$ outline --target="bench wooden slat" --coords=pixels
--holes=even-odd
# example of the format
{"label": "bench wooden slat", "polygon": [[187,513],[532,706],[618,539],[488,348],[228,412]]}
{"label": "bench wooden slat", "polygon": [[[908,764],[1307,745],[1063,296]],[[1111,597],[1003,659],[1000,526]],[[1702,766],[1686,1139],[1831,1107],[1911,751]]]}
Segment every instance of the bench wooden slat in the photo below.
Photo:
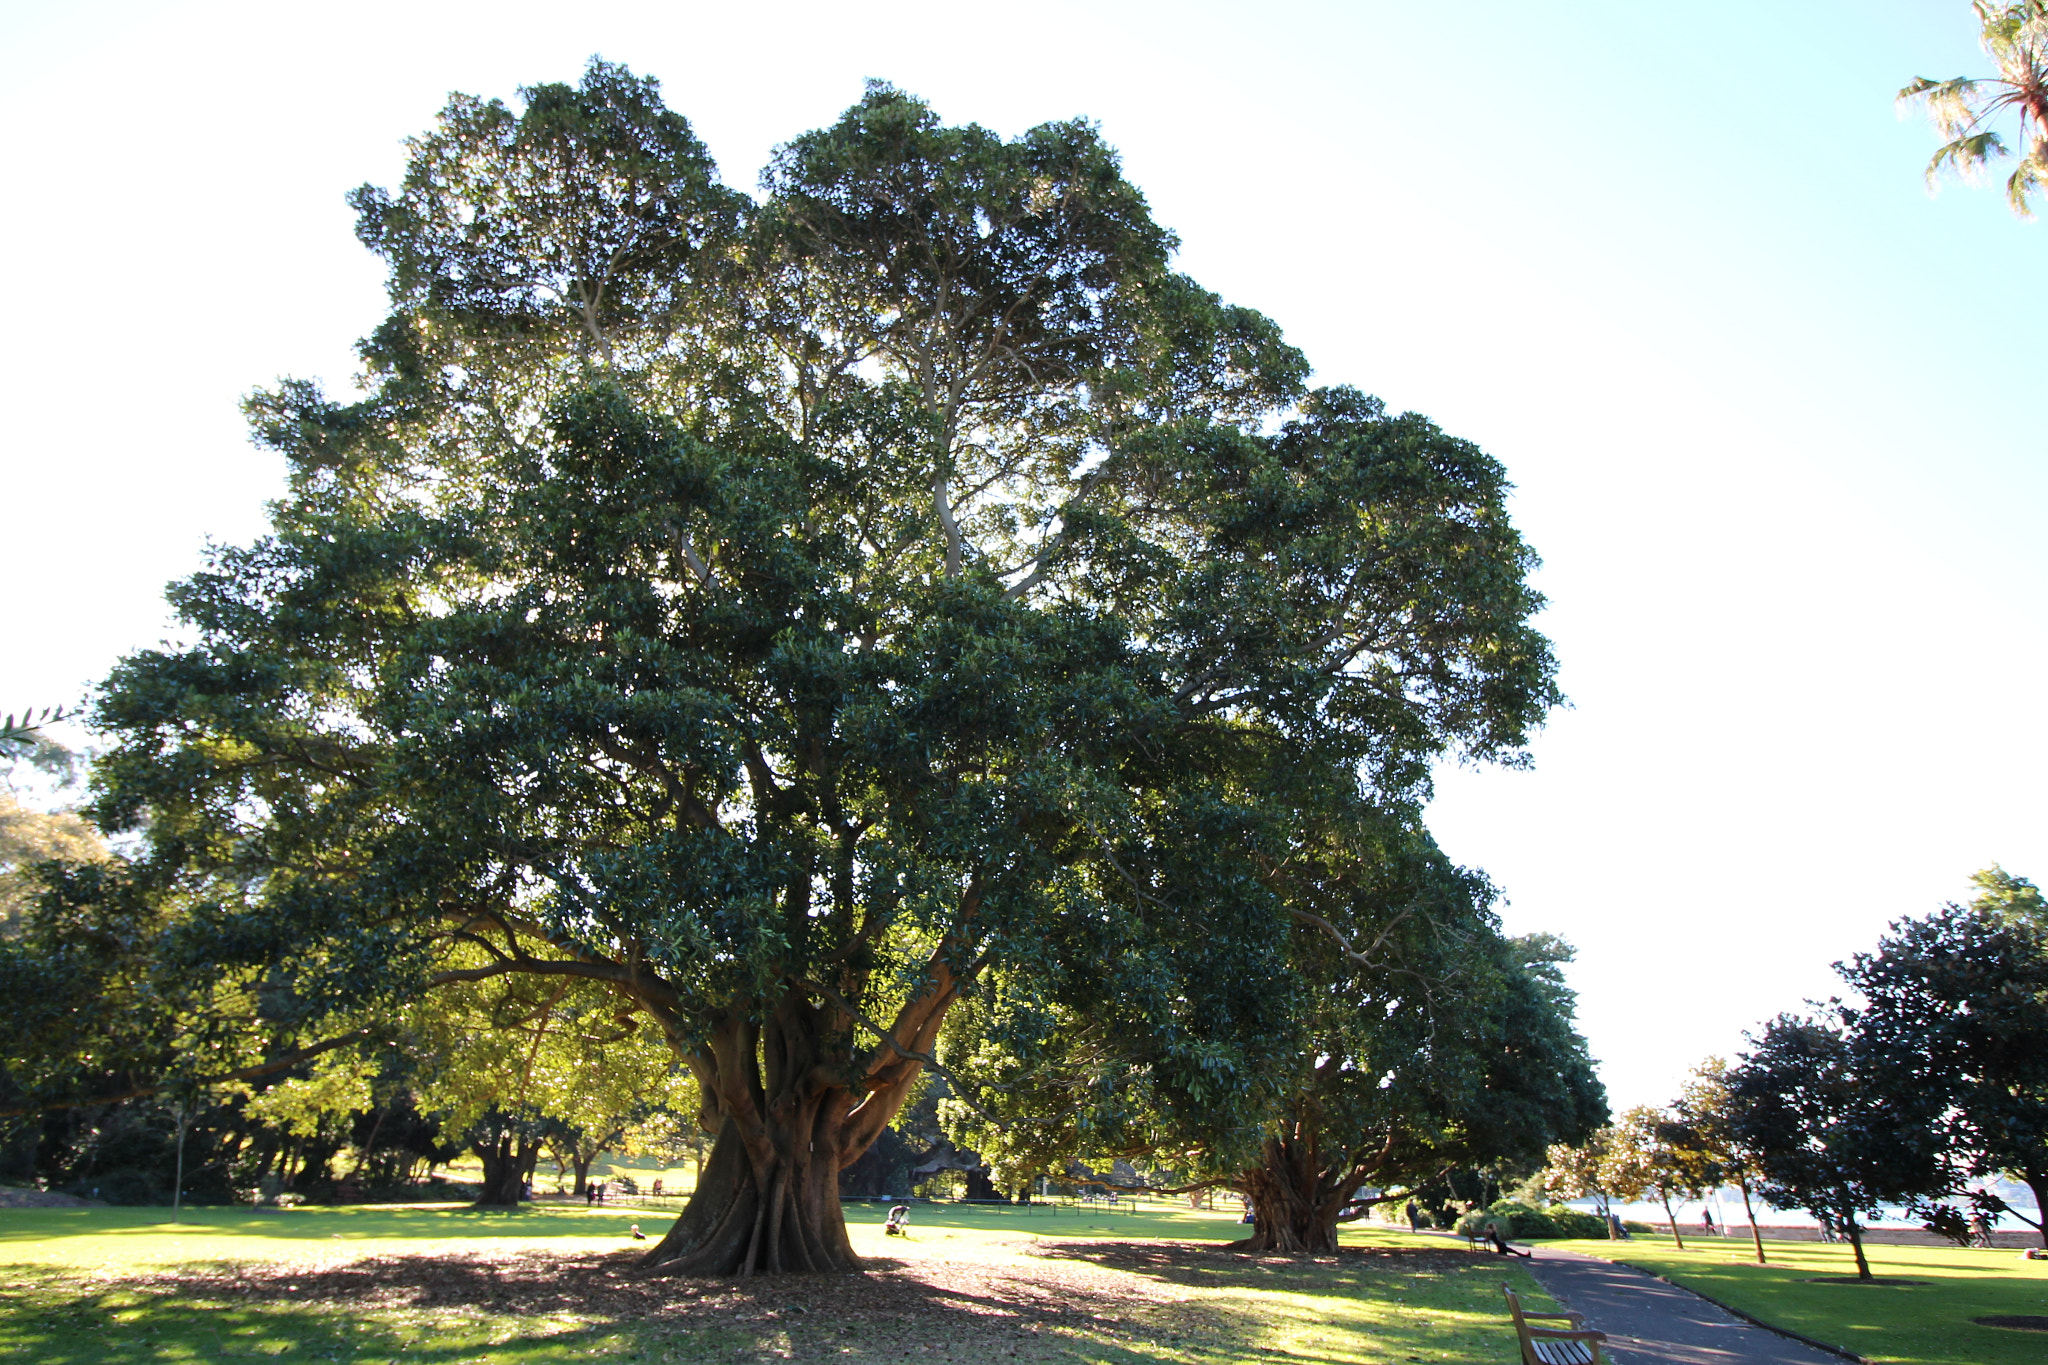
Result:
{"label": "bench wooden slat", "polygon": [[[1584,1318],[1577,1313],[1557,1314],[1525,1314],[1514,1291],[1504,1283],[1502,1288],[1518,1337],[1524,1365],[1607,1365],[1600,1345],[1606,1338],[1604,1333],[1584,1329]],[[1569,1321],[1573,1330],[1565,1331],[1531,1326],[1524,1318],[1538,1316],[1553,1320],[1560,1318]]]}

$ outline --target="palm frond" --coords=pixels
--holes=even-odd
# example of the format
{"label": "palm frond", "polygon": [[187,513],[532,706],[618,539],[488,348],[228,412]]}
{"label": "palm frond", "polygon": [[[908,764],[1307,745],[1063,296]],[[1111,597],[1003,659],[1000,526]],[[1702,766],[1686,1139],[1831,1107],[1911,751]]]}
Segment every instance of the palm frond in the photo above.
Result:
{"label": "palm frond", "polygon": [[2010,205],[2019,216],[2030,219],[2034,216],[2030,201],[2030,194],[2035,191],[2048,192],[2048,159],[2044,157],[2039,143],[2036,148],[2023,159],[2007,182],[2007,198]]}
{"label": "palm frond", "polygon": [[1927,101],[1930,105],[1958,103],[1966,105],[1982,82],[1979,78],[1957,77],[1941,81],[1920,77],[1901,90],[1896,98],[1899,102]]}
{"label": "palm frond", "polygon": [[1923,81],[1901,92],[1900,100],[1909,103],[1921,103],[1943,137],[1953,139],[1970,132],[2008,97],[2002,94],[1985,103],[1978,99],[1980,87],[1986,84],[2003,85],[2003,82],[1985,82],[1974,78],[1960,77],[1941,82]]}
{"label": "palm frond", "polygon": [[1995,132],[1986,131],[1958,138],[1939,148],[1930,161],[1925,172],[1930,189],[1936,187],[1941,171],[1952,168],[1966,181],[1974,179],[1981,168],[1993,158],[2008,155],[2008,150]]}
{"label": "palm frond", "polygon": [[2048,126],[2048,0],[1973,0],[1982,46],[1996,68],[1996,76],[1939,81],[1921,76],[1900,90],[1895,101],[1901,105],[1923,105],[1946,143],[1932,157],[1925,172],[1931,189],[1942,171],[1951,169],[1970,180],[1993,158],[2009,154],[2006,145],[1988,126],[2009,111],[2017,114],[2022,143],[2033,148],[2007,181],[2007,200],[2020,215],[2032,217],[2029,198],[2037,190],[2048,190],[2043,174],[2048,168],[2048,151],[2031,129]]}

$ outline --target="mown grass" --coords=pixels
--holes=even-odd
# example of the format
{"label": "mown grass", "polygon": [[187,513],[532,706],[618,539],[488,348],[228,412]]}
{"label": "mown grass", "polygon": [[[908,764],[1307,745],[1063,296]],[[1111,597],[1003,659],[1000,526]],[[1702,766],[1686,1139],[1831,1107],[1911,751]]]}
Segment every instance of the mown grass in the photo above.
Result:
{"label": "mown grass", "polygon": [[186,1208],[174,1223],[166,1209],[138,1207],[0,1210],[0,1265],[61,1267],[105,1271],[267,1258],[312,1250],[366,1255],[452,1251],[487,1242],[506,1250],[533,1245],[599,1251],[617,1247],[633,1222],[666,1228],[668,1216],[649,1219],[622,1207],[603,1210],[541,1205],[514,1212],[474,1210],[462,1205],[424,1204],[257,1211],[230,1207]]}
{"label": "mown grass", "polygon": [[1887,1365],[2039,1365],[2048,1358],[2048,1333],[1976,1325],[1974,1318],[1990,1316],[2048,1316],[2048,1261],[2026,1261],[2014,1250],[1865,1245],[1875,1277],[1920,1281],[1909,1285],[1872,1285],[1823,1282],[1856,1275],[1853,1254],[1847,1245],[1800,1242],[1765,1242],[1768,1264],[1757,1265],[1747,1240],[1690,1239],[1683,1253],[1665,1242],[1642,1238],[1633,1242],[1575,1241],[1554,1244],[1642,1268],[1764,1321]]}
{"label": "mown grass", "polygon": [[618,1209],[546,1208],[492,1215],[445,1206],[289,1210],[192,1210],[174,1226],[160,1209],[11,1210],[0,1213],[0,1359],[66,1365],[262,1360],[471,1365],[610,1360],[706,1365],[762,1360],[1046,1362],[1055,1365],[1215,1365],[1252,1359],[1368,1364],[1506,1362],[1515,1352],[1498,1310],[1500,1282],[1538,1293],[1522,1269],[1400,1233],[1349,1233],[1345,1255],[1306,1262],[1244,1257],[1214,1247],[1242,1231],[1228,1216],[1164,1208],[1131,1211],[918,1207],[910,1239],[881,1237],[882,1208],[850,1207],[851,1235],[870,1265],[864,1274],[744,1282],[645,1280],[631,1269],[627,1224],[659,1237],[667,1218]]}

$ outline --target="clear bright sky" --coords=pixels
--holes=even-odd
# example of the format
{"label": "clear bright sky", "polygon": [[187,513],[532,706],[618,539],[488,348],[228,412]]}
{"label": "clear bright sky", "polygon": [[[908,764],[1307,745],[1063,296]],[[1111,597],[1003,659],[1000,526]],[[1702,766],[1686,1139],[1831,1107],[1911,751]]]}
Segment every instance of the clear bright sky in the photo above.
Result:
{"label": "clear bright sky", "polygon": [[6,3],[0,3],[0,167],[9,324],[0,335],[0,467],[9,501],[0,561],[8,596],[0,707],[73,701],[120,655],[166,633],[163,584],[194,569],[203,542],[253,539],[281,469],[243,439],[237,399],[283,374],[348,386],[354,341],[381,315],[379,264],[354,241],[344,191],[400,177],[404,138],[427,127],[450,90],[509,97],[520,83],[575,79],[592,53],[658,77],[737,186],[750,187],[773,144],[829,120],[877,76],[1005,133],[1077,114],[1098,120],[1203,284],[1278,319],[1327,381],[1356,384],[1482,444],[1512,471],[1573,709],[1554,718],[1527,773],[1447,771],[1431,821],[1450,852],[1502,884],[1510,930],[1550,929],[1577,943],[1581,1019],[1617,1104],[1668,1100],[1684,1070],[1773,1013],[1834,989],[1830,962],[1871,945],[1887,922],[1966,895],[1968,873],[1989,863],[2048,877],[2042,706],[2048,498],[2041,309],[2048,277],[2048,225],[2015,221],[1996,188],[1922,188],[1933,130],[1890,102],[1908,78],[1985,72],[1965,0],[1729,0],[1691,7],[1618,0],[1212,4],[450,4]]}

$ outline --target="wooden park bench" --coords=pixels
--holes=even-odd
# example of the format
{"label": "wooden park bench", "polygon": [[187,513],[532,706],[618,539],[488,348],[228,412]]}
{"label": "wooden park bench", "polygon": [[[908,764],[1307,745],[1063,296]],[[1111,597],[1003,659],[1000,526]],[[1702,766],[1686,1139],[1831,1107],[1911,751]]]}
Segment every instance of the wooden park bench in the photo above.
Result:
{"label": "wooden park bench", "polygon": [[[1584,1329],[1584,1317],[1576,1313],[1550,1314],[1524,1312],[1513,1289],[1503,1284],[1503,1290],[1519,1340],[1523,1365],[1607,1365],[1600,1345],[1608,1338],[1604,1332]],[[1565,1320],[1571,1323],[1570,1331],[1531,1326],[1527,1319]]]}

